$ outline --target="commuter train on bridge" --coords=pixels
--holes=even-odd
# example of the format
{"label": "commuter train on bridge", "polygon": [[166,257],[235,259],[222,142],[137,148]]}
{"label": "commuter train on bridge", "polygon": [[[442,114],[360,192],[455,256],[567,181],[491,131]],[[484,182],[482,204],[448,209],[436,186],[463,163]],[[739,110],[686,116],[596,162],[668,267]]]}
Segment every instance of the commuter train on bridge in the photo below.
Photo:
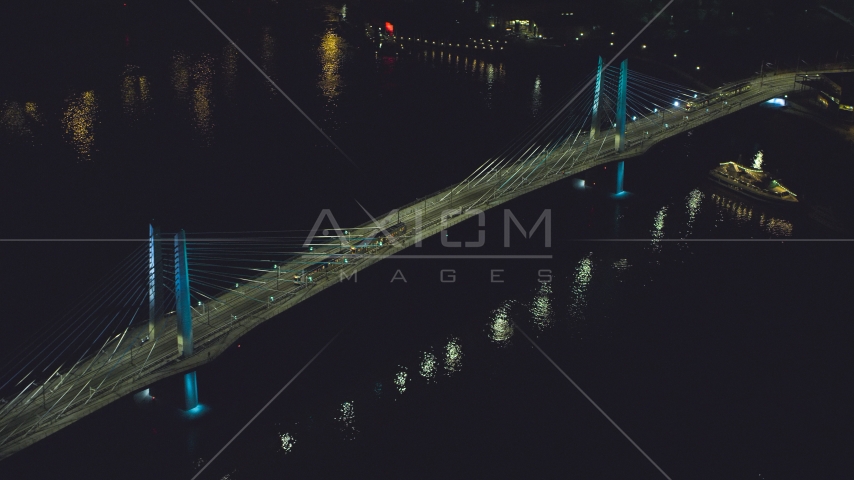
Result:
{"label": "commuter train on bridge", "polygon": [[710,106],[721,101],[725,101],[729,98],[747,91],[751,89],[751,82],[742,82],[724,87],[722,90],[716,93],[704,95],[703,97],[695,99],[686,103],[685,110],[689,111]]}

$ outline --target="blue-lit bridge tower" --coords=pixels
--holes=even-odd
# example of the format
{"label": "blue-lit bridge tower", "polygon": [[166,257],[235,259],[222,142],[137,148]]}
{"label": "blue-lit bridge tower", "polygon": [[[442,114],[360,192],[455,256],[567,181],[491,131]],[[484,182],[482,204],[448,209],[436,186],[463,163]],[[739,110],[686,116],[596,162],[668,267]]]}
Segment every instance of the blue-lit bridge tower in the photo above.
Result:
{"label": "blue-lit bridge tower", "polygon": [[149,321],[148,336],[150,341],[154,341],[161,333],[164,311],[163,261],[162,250],[162,246],[160,242],[160,228],[149,225],[149,273],[148,277],[149,285]]}
{"label": "blue-lit bridge tower", "polygon": [[[621,62],[619,77],[617,85],[616,112],[615,152],[620,153],[626,150],[626,112],[628,68],[627,69],[627,59]],[[591,123],[589,141],[593,141],[598,136],[600,125],[601,96],[603,84],[603,59],[600,55],[598,62],[591,115]],[[615,196],[620,196],[625,193],[623,189],[624,173],[624,161],[619,161],[617,165],[617,171]]]}
{"label": "blue-lit bridge tower", "polygon": [[[627,62],[627,58],[621,62],[617,93],[617,116],[616,120],[617,126],[617,130],[615,138],[615,150],[617,153],[624,152],[626,148],[626,114],[627,92],[627,79],[628,75]],[[615,195],[619,196],[625,193],[623,189],[624,171],[624,160],[619,160],[617,167],[616,188]]]}
{"label": "blue-lit bridge tower", "polygon": [[[188,264],[186,248],[186,234],[182,229],[174,238],[173,248],[174,258],[174,290],[176,298],[177,336],[177,346],[179,355],[184,358],[192,355],[194,350]],[[164,279],[163,274],[164,267],[163,250],[160,228],[149,225],[149,270],[148,274],[149,310],[148,341],[154,341],[163,336],[165,305]],[[184,405],[186,410],[190,410],[198,406],[198,397],[196,371],[184,374]]]}
{"label": "blue-lit bridge tower", "polygon": [[[175,284],[177,326],[177,343],[179,355],[184,358],[193,354],[192,308],[191,307],[188,265],[186,247],[186,233],[181,229],[174,239]],[[184,374],[185,409],[190,410],[198,406],[198,397],[196,371]]]}

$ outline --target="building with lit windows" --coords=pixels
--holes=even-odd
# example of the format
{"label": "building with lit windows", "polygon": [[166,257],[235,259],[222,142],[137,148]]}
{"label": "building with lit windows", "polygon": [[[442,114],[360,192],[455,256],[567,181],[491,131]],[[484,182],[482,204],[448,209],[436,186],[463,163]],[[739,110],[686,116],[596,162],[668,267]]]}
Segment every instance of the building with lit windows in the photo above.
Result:
{"label": "building with lit windows", "polygon": [[536,23],[530,20],[509,20],[505,22],[505,29],[508,33],[512,33],[524,38],[538,38],[539,34],[539,30]]}

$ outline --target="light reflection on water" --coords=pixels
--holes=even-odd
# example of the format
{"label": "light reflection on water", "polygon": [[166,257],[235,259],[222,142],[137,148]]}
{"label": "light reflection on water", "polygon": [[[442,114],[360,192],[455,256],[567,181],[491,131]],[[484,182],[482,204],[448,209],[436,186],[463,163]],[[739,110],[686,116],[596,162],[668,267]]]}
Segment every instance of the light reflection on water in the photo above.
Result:
{"label": "light reflection on water", "polygon": [[406,390],[406,383],[408,376],[407,372],[405,367],[400,367],[402,370],[396,373],[394,377],[394,383],[397,387],[399,393],[403,394]]}
{"label": "light reflection on water", "polygon": [[340,415],[334,419],[342,423],[341,430],[346,440],[354,440],[357,432],[359,431],[355,428],[355,418],[354,401],[343,402],[339,410]]}
{"label": "light reflection on water", "polygon": [[171,83],[179,99],[187,99],[190,77],[190,70],[189,59],[185,53],[177,52],[173,55],[171,64],[172,68],[171,79]]}
{"label": "light reflection on water", "polygon": [[510,319],[510,308],[513,303],[512,301],[506,301],[500,307],[493,311],[490,315],[488,335],[491,341],[495,344],[501,347],[509,346],[509,342],[514,333],[513,325]]}
{"label": "light reflection on water", "polygon": [[792,237],[793,224],[790,221],[774,218],[770,218],[766,221],[765,221],[763,226],[768,233],[775,237]]}
{"label": "light reflection on water", "polygon": [[323,94],[330,102],[340,95],[343,84],[340,72],[344,60],[346,44],[345,41],[331,29],[324,32],[318,48],[318,57],[320,62],[321,70],[318,82],[318,86]]}
{"label": "light reflection on water", "polygon": [[150,85],[147,77],[135,75],[138,67],[127,65],[122,79],[121,88],[122,109],[126,116],[133,122],[137,121],[150,111],[151,100]]}
{"label": "light reflection on water", "polygon": [[718,216],[721,221],[731,220],[740,225],[746,226],[752,223],[755,219],[760,229],[774,237],[792,237],[794,226],[791,221],[766,214],[765,212],[759,211],[757,216],[754,212],[755,207],[744,203],[742,201],[729,198],[713,193],[711,197],[718,212]]}
{"label": "light reflection on water", "polygon": [[239,52],[237,50],[233,45],[229,43],[223,48],[221,62],[221,70],[223,74],[223,81],[225,93],[230,97],[234,95],[236,84],[237,64]]}
{"label": "light reflection on water", "polygon": [[592,251],[579,261],[575,269],[572,286],[570,290],[571,298],[569,308],[569,313],[574,326],[578,327],[581,323],[585,321],[585,315],[588,303],[588,291],[593,272]]}
{"label": "light reflection on water", "polygon": [[499,69],[495,67],[492,63],[488,63],[485,70],[486,76],[486,96],[485,94],[487,108],[492,108],[493,92],[494,88],[494,84],[496,80],[497,73]]}
{"label": "light reflection on water", "polygon": [[[456,73],[465,73],[485,87],[482,94],[487,108],[492,108],[498,86],[504,86],[506,74],[503,62],[496,63],[486,60],[450,52],[438,51],[440,61],[436,62],[436,49],[426,50],[416,56],[421,60],[435,67],[440,66]],[[539,108],[541,102],[532,107],[533,109]],[[536,101],[540,101],[541,97],[537,96]]]}
{"label": "light reflection on water", "polygon": [[2,125],[5,130],[17,136],[28,135],[32,133],[27,126],[27,121],[24,110],[20,104],[16,102],[11,102],[7,103],[4,103],[0,115],[0,125]]}
{"label": "light reflection on water", "polygon": [[[612,258],[606,262],[602,261],[604,277],[593,286],[594,261],[593,252],[589,252],[578,260],[570,278],[572,282],[567,300],[569,308],[569,336],[577,341],[597,334],[600,320],[608,317],[601,312],[607,310],[604,298],[614,298],[600,293],[613,288],[613,283],[607,282],[609,275],[615,275],[622,280],[629,278],[623,275],[632,265],[629,258]],[[701,221],[704,215],[709,216],[716,214],[716,208],[702,208],[704,200],[725,208],[728,215],[751,215],[755,225],[758,221],[760,227],[769,231],[776,229],[782,232],[791,232],[791,224],[785,220],[778,219],[759,212],[751,213],[752,206],[735,204],[714,194],[706,196],[696,188],[685,195],[686,214],[681,216],[678,207],[682,200],[650,212],[653,224],[652,235],[654,244],[659,244],[663,236],[664,221],[667,217],[671,229],[711,226]],[[450,336],[443,346],[433,349],[422,349],[418,351],[417,362],[414,367],[429,384],[435,384],[441,363],[447,377],[460,371],[463,356],[461,344],[466,337]],[[532,300],[525,305],[536,328],[542,331],[554,326],[558,315],[555,311],[564,311],[554,303],[563,300],[553,292],[565,291],[551,283],[538,283]],[[491,344],[500,347],[507,347],[514,333],[510,315],[513,308],[520,305],[520,297],[506,299],[486,317],[486,332]],[[355,428],[354,401],[343,403],[336,418],[346,439],[353,440],[357,433]],[[408,375],[406,367],[398,366],[394,371],[393,382],[401,394],[407,390]],[[283,450],[290,451],[293,435],[283,439]],[[597,320],[595,327],[592,321],[593,317]],[[551,334],[557,334],[558,330],[551,330]]]}
{"label": "light reflection on water", "polygon": [[291,452],[296,441],[296,440],[291,434],[286,432],[287,433],[280,433],[279,436],[281,443],[282,449],[284,452],[286,454]]}
{"label": "light reflection on water", "polygon": [[87,91],[79,95],[72,96],[66,101],[67,107],[63,114],[62,122],[68,142],[75,148],[79,161],[91,160],[94,148],[96,116],[98,109],[97,101],[94,91]]}
{"label": "light reflection on water", "polygon": [[179,100],[188,101],[192,126],[200,138],[203,146],[210,146],[213,141],[213,110],[214,106],[213,99],[213,91],[214,61],[213,57],[207,54],[202,54],[198,60],[191,60],[189,56],[181,52],[176,52],[172,59],[172,85]]}
{"label": "light reflection on water", "polygon": [[452,337],[444,348],[445,358],[445,366],[446,374],[449,375],[460,370],[461,368],[463,353],[459,338],[455,337]]}
{"label": "light reflection on water", "polygon": [[541,79],[538,74],[535,80],[532,95],[531,107],[532,115],[535,116],[537,115],[542,105]]}
{"label": "light reflection on water", "polygon": [[687,208],[689,217],[686,226],[686,236],[690,234],[696,217],[700,212],[702,201],[705,196],[699,189],[696,188],[687,195]]}
{"label": "light reflection on water", "polygon": [[653,222],[653,229],[651,232],[652,241],[651,242],[653,252],[659,252],[661,248],[661,244],[660,240],[664,237],[663,228],[668,208],[665,204],[655,215]]}
{"label": "light reflection on water", "polygon": [[38,111],[36,104],[33,102],[25,102],[24,109],[27,115],[34,121],[38,123],[42,123],[42,118]]}
{"label": "light reflection on water", "polygon": [[212,142],[213,119],[212,121],[213,102],[212,97],[213,59],[207,55],[203,55],[200,61],[194,65],[193,74],[193,79],[195,86],[193,90],[192,109],[194,116],[194,125],[197,132],[201,136],[204,145],[209,146]]}
{"label": "light reflection on water", "polygon": [[[261,41],[262,46],[261,59],[261,68],[269,77],[273,78],[276,70],[275,58],[277,50],[277,43],[271,32],[271,27],[263,27]],[[268,91],[275,96],[277,92],[276,88],[269,82],[264,82]]]}
{"label": "light reflection on water", "polygon": [[545,283],[541,283],[537,294],[531,303],[530,310],[534,323],[539,330],[544,330],[548,327],[552,326],[555,320],[554,311],[551,298],[552,292],[552,287],[550,282]]}
{"label": "light reflection on water", "polygon": [[426,379],[428,383],[435,380],[438,366],[438,360],[434,354],[430,352],[422,352],[419,370],[420,375]]}
{"label": "light reflection on water", "polygon": [[25,102],[22,106],[18,101],[0,103],[0,127],[12,137],[30,137],[33,133],[31,126],[42,124],[42,119],[35,102]]}

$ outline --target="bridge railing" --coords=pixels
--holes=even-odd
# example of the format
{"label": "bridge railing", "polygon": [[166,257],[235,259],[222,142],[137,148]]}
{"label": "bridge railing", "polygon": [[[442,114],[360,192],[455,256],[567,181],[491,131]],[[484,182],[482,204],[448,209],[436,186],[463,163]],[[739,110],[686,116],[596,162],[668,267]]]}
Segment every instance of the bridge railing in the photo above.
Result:
{"label": "bridge railing", "polygon": [[854,62],[835,62],[833,63],[824,63],[812,65],[802,65],[796,68],[789,68],[764,71],[763,74],[765,77],[784,74],[802,73],[806,73],[819,71],[854,70]]}

